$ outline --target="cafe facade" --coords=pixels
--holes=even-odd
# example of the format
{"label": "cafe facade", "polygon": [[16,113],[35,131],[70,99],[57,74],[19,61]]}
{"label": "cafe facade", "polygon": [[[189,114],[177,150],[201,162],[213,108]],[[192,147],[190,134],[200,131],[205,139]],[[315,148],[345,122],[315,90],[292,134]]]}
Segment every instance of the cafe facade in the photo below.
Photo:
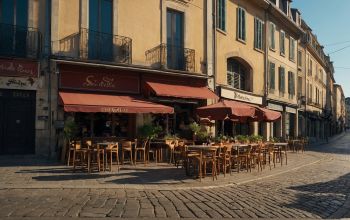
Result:
{"label": "cafe facade", "polygon": [[[163,71],[156,71],[151,69],[127,66],[105,65],[59,60],[54,60],[58,79],[57,102],[57,113],[56,125],[63,125],[67,119],[73,118],[79,129],[78,137],[113,137],[131,139],[137,137],[138,128],[146,123],[162,127],[162,135],[171,134],[189,135],[188,125],[192,122],[197,121],[195,110],[198,106],[206,105],[207,99],[217,99],[216,95],[207,88],[207,80],[205,76]],[[61,137],[62,127],[57,126],[57,135]]]}

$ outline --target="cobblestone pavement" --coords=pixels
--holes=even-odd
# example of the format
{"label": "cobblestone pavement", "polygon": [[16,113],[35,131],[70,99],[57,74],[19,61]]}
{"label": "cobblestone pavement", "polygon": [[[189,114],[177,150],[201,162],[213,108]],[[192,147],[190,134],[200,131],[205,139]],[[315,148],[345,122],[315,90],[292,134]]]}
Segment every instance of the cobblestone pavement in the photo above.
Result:
{"label": "cobblestone pavement", "polygon": [[[350,133],[335,140],[329,144],[315,147],[302,157],[311,158],[319,158],[306,163],[302,160],[304,165],[298,166],[291,161],[291,165],[264,171],[260,174],[247,174],[241,173],[229,178],[236,177],[240,181],[231,181],[230,184],[208,186],[209,182],[202,187],[196,179],[190,182],[190,187],[161,187],[158,189],[133,187],[115,188],[109,188],[102,184],[95,188],[83,187],[72,188],[68,187],[47,187],[43,184],[38,189],[35,184],[30,187],[25,187],[26,183],[21,188],[19,183],[15,183],[13,187],[8,187],[11,181],[7,182],[2,179],[0,183],[0,217],[31,217],[35,219],[39,217],[88,217],[97,218],[101,217],[144,218],[152,217],[165,218],[266,218],[335,218],[350,217]],[[293,165],[295,169],[286,169]],[[71,180],[66,180],[68,186]],[[245,176],[241,179],[241,174]]]}

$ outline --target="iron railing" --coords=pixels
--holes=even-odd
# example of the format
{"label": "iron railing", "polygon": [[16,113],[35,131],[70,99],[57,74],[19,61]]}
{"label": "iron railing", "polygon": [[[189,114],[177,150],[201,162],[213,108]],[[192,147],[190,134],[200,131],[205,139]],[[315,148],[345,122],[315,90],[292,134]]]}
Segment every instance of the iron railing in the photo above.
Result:
{"label": "iron railing", "polygon": [[38,59],[40,56],[42,48],[42,35],[37,29],[29,27],[25,27],[8,24],[0,23],[0,55],[3,56],[14,57],[29,58]]}
{"label": "iron railing", "polygon": [[190,72],[195,72],[195,50],[182,47],[164,44],[160,44],[160,45],[147,51],[146,52],[146,59],[149,64],[153,67],[157,68],[166,69],[178,70]]}
{"label": "iron railing", "polygon": [[80,32],[70,35],[58,41],[52,43],[52,47],[53,49],[52,54],[57,57],[81,60],[94,60],[110,62],[130,64],[132,61],[132,38],[122,36],[109,34],[90,30],[88,29],[81,29]]}

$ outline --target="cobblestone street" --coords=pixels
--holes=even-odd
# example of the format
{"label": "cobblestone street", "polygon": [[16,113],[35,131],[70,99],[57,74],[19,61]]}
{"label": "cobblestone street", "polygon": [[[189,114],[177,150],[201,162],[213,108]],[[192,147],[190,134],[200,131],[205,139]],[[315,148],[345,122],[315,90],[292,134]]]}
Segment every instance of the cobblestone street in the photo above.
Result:
{"label": "cobblestone street", "polygon": [[[295,154],[290,157],[290,162],[287,166],[277,167],[271,171],[267,168],[261,174],[254,170],[252,174],[240,173],[225,178],[221,175],[218,181],[212,182],[209,177],[202,184],[197,180],[182,181],[181,185],[175,184],[149,185],[123,183],[123,187],[115,183],[104,184],[100,182],[90,183],[88,180],[72,188],[72,179],[68,178],[64,180],[60,179],[60,185],[40,182],[39,186],[34,182],[15,182],[21,178],[28,179],[28,173],[11,174],[11,169],[1,163],[0,217],[31,217],[35,219],[39,217],[112,217],[133,218],[137,217],[204,218],[335,218],[350,217],[350,206],[349,202],[350,188],[350,133],[339,137],[327,144],[316,146],[304,154]],[[176,181],[180,181],[180,174],[174,173],[179,176]],[[304,160],[300,158],[306,158],[310,161]],[[38,181],[38,177],[32,177]]]}

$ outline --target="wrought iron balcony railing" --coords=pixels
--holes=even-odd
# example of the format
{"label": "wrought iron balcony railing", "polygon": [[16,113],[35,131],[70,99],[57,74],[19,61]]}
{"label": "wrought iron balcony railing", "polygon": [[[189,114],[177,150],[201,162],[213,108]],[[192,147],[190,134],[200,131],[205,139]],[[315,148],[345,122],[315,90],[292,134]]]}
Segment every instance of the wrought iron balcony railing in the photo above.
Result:
{"label": "wrought iron balcony railing", "polygon": [[58,41],[52,42],[52,54],[57,57],[81,60],[94,60],[110,62],[130,64],[132,61],[132,38],[122,36],[109,34],[90,30],[88,29],[81,29],[81,31],[66,37]]}
{"label": "wrought iron balcony railing", "polygon": [[3,56],[29,58],[37,59],[40,56],[42,47],[42,36],[40,32],[35,28],[25,27],[8,24],[0,23],[0,55]]}
{"label": "wrought iron balcony railing", "polygon": [[146,52],[146,59],[149,64],[153,67],[157,68],[166,69],[178,70],[190,72],[195,72],[195,50],[182,47],[169,45],[165,44],[160,45],[147,51]]}

